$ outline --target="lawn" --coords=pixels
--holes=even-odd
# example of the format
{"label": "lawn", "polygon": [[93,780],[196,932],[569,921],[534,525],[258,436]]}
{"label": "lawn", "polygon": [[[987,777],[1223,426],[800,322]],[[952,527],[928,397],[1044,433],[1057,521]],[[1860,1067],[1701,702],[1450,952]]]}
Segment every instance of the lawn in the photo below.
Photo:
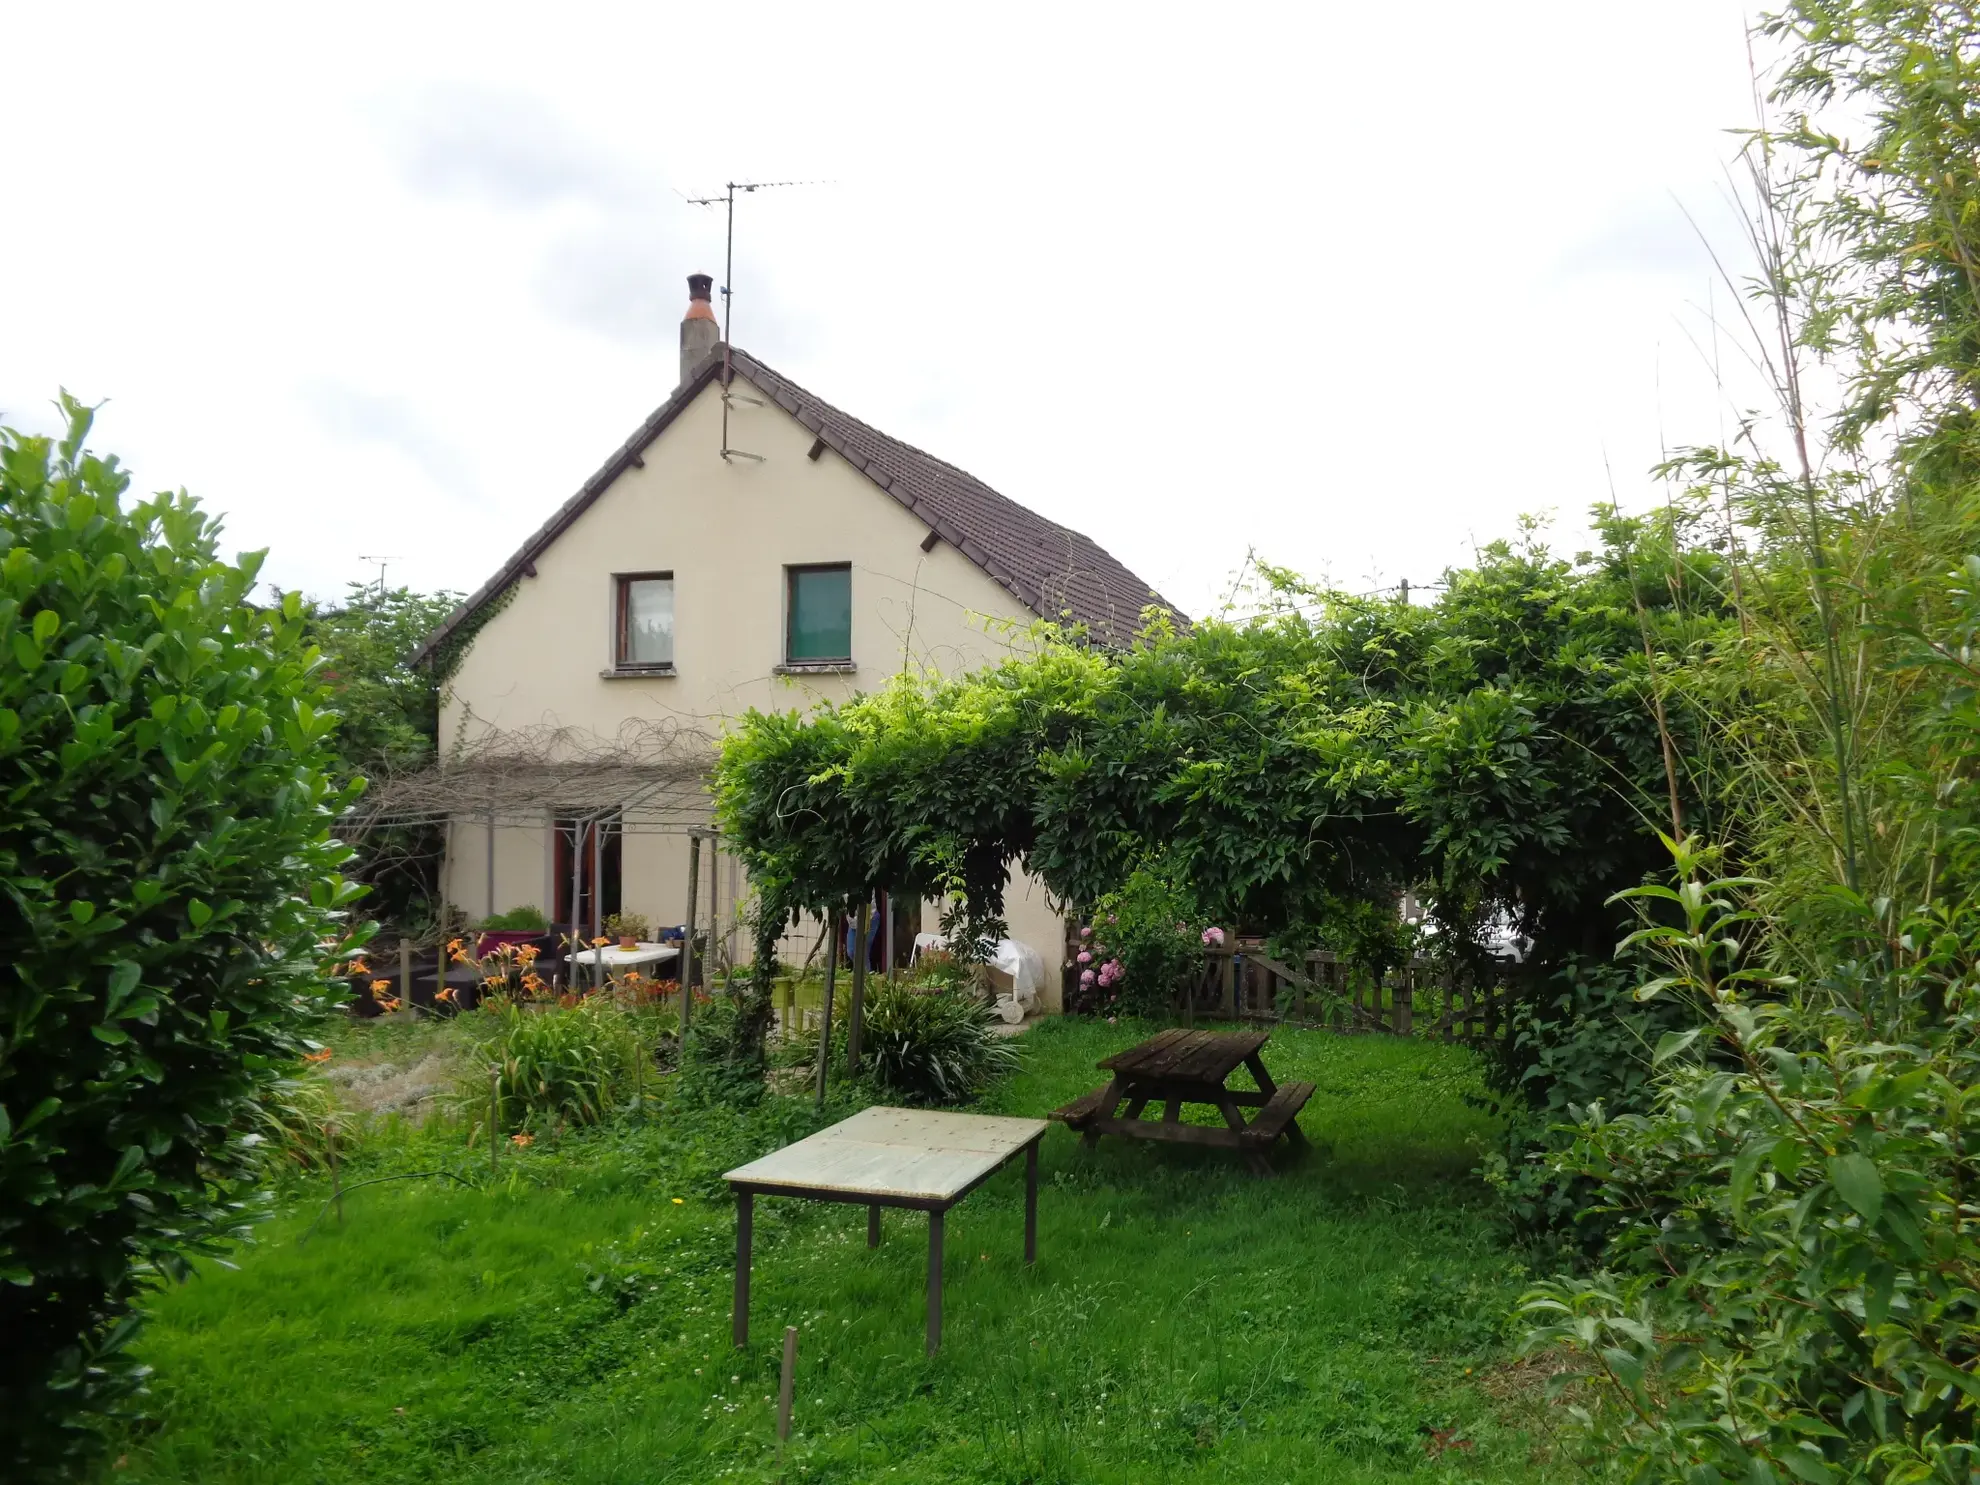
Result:
{"label": "lawn", "polygon": [[[157,1297],[141,1353],[155,1370],[150,1423],[120,1443],[117,1482],[704,1482],[708,1481],[1203,1482],[1546,1479],[1546,1412],[1502,1344],[1502,1318],[1522,1272],[1497,1235],[1473,1170],[1492,1125],[1465,1097],[1480,1087],[1472,1053],[1428,1042],[1280,1030],[1265,1050],[1273,1073],[1318,1085],[1301,1121],[1316,1147],[1261,1181],[1217,1153],[1107,1141],[1095,1150],[1056,1127],[1042,1145],[1038,1265],[1022,1265],[1022,1164],[1001,1173],[949,1214],[944,1350],[922,1356],[925,1219],[890,1212],[882,1248],[867,1250],[863,1208],[759,1200],[752,1342],[744,1354],[728,1344],[734,1220],[720,1171],[816,1127],[808,1099],[773,1097],[749,1112],[684,1109],[503,1155],[497,1177],[453,1128],[385,1123],[352,1158],[346,1176],[446,1167],[477,1184],[408,1180],[361,1189],[303,1240],[324,1206],[320,1181],[293,1188],[239,1259]],[[1148,1029],[1061,1019],[1022,1037],[1026,1066],[985,1100],[988,1112],[1040,1114],[1098,1081],[1093,1062]],[[780,1471],[772,1403],[784,1325],[800,1326],[794,1437]]]}

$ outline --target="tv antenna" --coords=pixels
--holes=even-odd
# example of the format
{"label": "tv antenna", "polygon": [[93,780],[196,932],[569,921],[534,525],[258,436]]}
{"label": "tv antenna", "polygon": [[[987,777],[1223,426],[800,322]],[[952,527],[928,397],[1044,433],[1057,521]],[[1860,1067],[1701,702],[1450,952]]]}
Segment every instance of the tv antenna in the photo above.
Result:
{"label": "tv antenna", "polygon": [[[705,207],[722,206],[725,211],[725,257],[723,283],[720,290],[723,301],[722,343],[723,349],[722,387],[723,419],[721,456],[726,460],[736,455],[760,463],[763,456],[731,448],[728,436],[729,407],[733,399],[731,349],[733,342],[733,273],[734,211],[737,192],[748,194],[759,190],[825,184],[815,180],[783,180],[775,181],[726,182],[721,195],[683,198],[690,204]],[[762,406],[760,399],[743,398],[754,405]]]}
{"label": "tv antenna", "polygon": [[358,559],[362,563],[376,563],[379,569],[378,580],[378,589],[380,600],[384,598],[386,591],[385,581],[387,566],[390,561],[399,559],[400,554],[366,555],[361,554]]}

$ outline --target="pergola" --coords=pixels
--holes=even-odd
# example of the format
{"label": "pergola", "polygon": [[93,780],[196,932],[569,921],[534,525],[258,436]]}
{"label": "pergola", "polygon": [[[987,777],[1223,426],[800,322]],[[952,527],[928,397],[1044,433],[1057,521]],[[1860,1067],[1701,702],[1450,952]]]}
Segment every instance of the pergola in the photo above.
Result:
{"label": "pergola", "polygon": [[[591,892],[589,922],[578,921],[584,853],[590,851],[593,883],[602,881],[604,844],[609,833],[682,836],[687,840],[689,869],[685,922],[696,922],[702,842],[710,843],[709,943],[716,939],[715,842],[718,838],[708,786],[713,757],[707,749],[670,749],[657,755],[549,758],[482,749],[459,761],[433,766],[375,784],[345,815],[344,835],[355,844],[375,832],[394,827],[437,826],[446,832],[478,826],[486,833],[484,897],[489,914],[495,912],[496,833],[504,828],[557,829],[571,833],[572,922],[560,925],[575,939],[596,938],[603,930],[600,892]],[[691,959],[683,957],[682,975],[690,973]]]}

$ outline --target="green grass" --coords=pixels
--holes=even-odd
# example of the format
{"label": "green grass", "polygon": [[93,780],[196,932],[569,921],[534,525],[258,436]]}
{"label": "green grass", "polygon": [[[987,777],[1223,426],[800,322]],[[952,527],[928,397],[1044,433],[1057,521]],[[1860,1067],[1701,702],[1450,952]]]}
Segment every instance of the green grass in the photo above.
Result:
{"label": "green grass", "polygon": [[[1470,1053],[1425,1042],[1280,1031],[1265,1050],[1272,1071],[1319,1085],[1301,1122],[1318,1148],[1260,1181],[1214,1153],[1106,1140],[1095,1150],[1055,1127],[1042,1147],[1038,1265],[1022,1265],[1022,1168],[1005,1171],[950,1213],[944,1350],[922,1356],[925,1218],[890,1212],[882,1248],[866,1250],[863,1208],[759,1200],[752,1344],[740,1355],[728,1343],[734,1224],[719,1172],[814,1127],[808,1100],[772,1099],[748,1114],[679,1111],[503,1156],[498,1180],[454,1132],[386,1127],[349,1174],[448,1166],[482,1185],[403,1181],[352,1192],[344,1216],[299,1239],[322,1207],[323,1185],[300,1186],[239,1261],[158,1296],[141,1351],[155,1371],[151,1424],[123,1442],[119,1482],[692,1482],[778,1480],[773,1403],[783,1326],[800,1326],[795,1433],[782,1476],[792,1481],[1153,1482],[1532,1480],[1548,1476],[1528,1430],[1539,1409],[1505,1397],[1501,1321],[1521,1271],[1496,1237],[1471,1170],[1491,1125],[1463,1099],[1479,1077]],[[1025,1035],[1026,1070],[992,1090],[987,1110],[1038,1115],[1099,1080],[1092,1063],[1146,1029],[1054,1020]]]}

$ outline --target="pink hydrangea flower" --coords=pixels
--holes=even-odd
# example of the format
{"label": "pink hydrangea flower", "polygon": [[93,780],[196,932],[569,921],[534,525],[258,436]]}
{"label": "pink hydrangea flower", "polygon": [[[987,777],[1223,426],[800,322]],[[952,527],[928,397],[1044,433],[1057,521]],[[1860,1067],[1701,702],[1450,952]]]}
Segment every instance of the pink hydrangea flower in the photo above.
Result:
{"label": "pink hydrangea flower", "polygon": [[1093,956],[1088,950],[1082,949],[1076,957],[1076,962],[1083,965],[1090,963]]}
{"label": "pink hydrangea flower", "polygon": [[1079,928],[1079,935],[1082,939],[1090,937],[1093,931],[1091,925],[1086,925]]}
{"label": "pink hydrangea flower", "polygon": [[1202,942],[1208,946],[1220,946],[1224,943],[1225,935],[1221,927],[1213,926],[1206,928],[1202,934]]}
{"label": "pink hydrangea flower", "polygon": [[1081,985],[1088,988],[1092,987],[1096,980],[1095,972],[1089,969],[1082,972],[1080,978]]}

